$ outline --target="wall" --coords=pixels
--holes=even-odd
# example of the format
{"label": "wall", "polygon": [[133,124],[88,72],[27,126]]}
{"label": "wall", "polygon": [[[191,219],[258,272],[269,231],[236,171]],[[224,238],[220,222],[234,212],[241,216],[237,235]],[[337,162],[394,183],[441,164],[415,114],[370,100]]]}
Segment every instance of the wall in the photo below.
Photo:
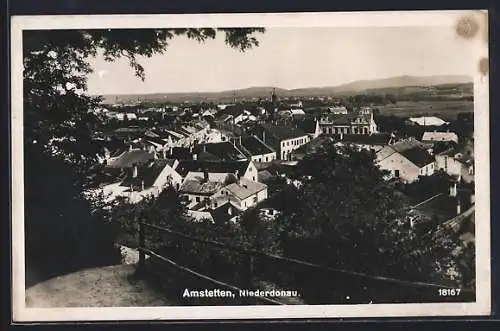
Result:
{"label": "wall", "polygon": [[263,154],[259,155],[255,155],[251,157],[251,160],[255,162],[269,162],[276,159],[276,152],[272,152],[272,153]]}
{"label": "wall", "polygon": [[178,189],[182,183],[183,179],[173,168],[168,165],[165,166],[165,167],[159,175],[153,185],[160,188],[163,187],[167,185],[169,181],[169,175],[171,178],[171,184],[172,184],[174,188]]}
{"label": "wall", "polygon": [[412,182],[418,179],[419,175],[419,168],[404,157],[398,153],[394,153],[388,157],[378,162],[378,164],[381,169],[388,170],[391,172],[391,178],[394,178],[396,174],[396,170],[399,170],[399,177],[401,181],[407,183]]}
{"label": "wall", "polygon": [[[241,201],[239,204],[242,210],[245,210],[256,205],[260,202],[266,199],[267,199],[267,188]],[[257,198],[257,201],[254,201],[255,198]]]}
{"label": "wall", "polygon": [[253,162],[250,162],[248,167],[244,175],[242,176],[250,180],[254,181],[258,181],[258,171]]}
{"label": "wall", "polygon": [[279,156],[280,160],[289,160],[291,157],[291,152],[296,149],[310,141],[310,137],[306,135],[299,137],[280,141]]}
{"label": "wall", "polygon": [[462,171],[462,164],[451,156],[445,155],[436,155],[436,170],[438,170],[443,169],[447,174],[452,175],[461,175]]}

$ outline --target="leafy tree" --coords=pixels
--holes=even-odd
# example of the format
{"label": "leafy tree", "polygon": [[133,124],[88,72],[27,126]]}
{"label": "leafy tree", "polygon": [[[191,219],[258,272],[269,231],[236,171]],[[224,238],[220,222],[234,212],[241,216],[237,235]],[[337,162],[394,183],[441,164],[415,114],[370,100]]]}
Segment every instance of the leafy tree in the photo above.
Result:
{"label": "leafy tree", "polygon": [[[92,133],[99,124],[98,119],[88,111],[97,106],[102,99],[86,95],[87,77],[93,71],[89,59],[100,54],[109,62],[123,57],[128,60],[137,77],[143,80],[147,77],[138,59],[164,53],[169,45],[169,40],[182,35],[200,42],[215,38],[216,34],[223,33],[227,46],[243,51],[259,45],[253,34],[264,30],[259,28],[231,29],[207,29],[151,29],[59,30],[37,30],[25,31],[23,37],[23,52],[24,67],[23,76],[24,110],[25,202],[26,256],[27,274],[40,274],[39,279],[91,264],[94,258],[100,256],[113,256],[116,252],[111,241],[98,254],[87,248],[93,245],[103,231],[97,228],[91,230],[91,221],[94,217],[90,212],[89,202],[82,195],[84,190],[92,187],[95,173],[96,153],[101,152],[101,146],[91,139]],[[76,256],[76,251],[87,257]],[[86,237],[81,233],[93,233]],[[88,264],[78,263],[86,259]]]}
{"label": "leafy tree", "polygon": [[[299,162],[298,166],[303,184],[296,190],[296,194],[288,196],[286,207],[277,221],[282,232],[280,236],[283,250],[285,255],[334,267],[366,273],[371,275],[393,277],[412,281],[451,280],[443,274],[460,260],[451,254],[458,240],[451,234],[436,236],[433,232],[425,231],[411,225],[406,216],[404,205],[393,189],[387,187],[383,179],[383,174],[374,163],[374,155],[367,152],[360,152],[345,148],[338,149],[332,145],[326,145],[323,149]],[[295,271],[297,285],[315,301],[327,294],[325,290],[315,286],[330,278],[330,283],[335,292],[328,295],[328,301],[337,293],[355,293],[359,300],[365,302],[372,300],[390,300],[402,293],[408,294],[408,289],[388,290],[381,281],[376,284],[365,283],[361,279],[349,281],[349,277],[314,273],[309,270]]]}

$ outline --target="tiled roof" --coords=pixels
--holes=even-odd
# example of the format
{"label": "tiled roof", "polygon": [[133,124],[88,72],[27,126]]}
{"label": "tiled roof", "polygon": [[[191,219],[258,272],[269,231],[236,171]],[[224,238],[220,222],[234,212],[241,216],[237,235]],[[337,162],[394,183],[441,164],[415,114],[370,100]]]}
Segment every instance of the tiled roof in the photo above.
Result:
{"label": "tiled roof", "polygon": [[279,141],[306,136],[308,135],[303,130],[291,126],[281,125],[279,126],[266,123],[267,124],[261,124],[261,126],[266,132],[266,143],[268,139],[274,139]]}
{"label": "tiled roof", "polygon": [[227,202],[210,211],[210,213],[215,222],[226,222],[228,221],[232,218],[242,213],[241,212],[233,203],[229,202]]}
{"label": "tiled roof", "polygon": [[211,143],[199,145],[195,149],[197,153],[206,152],[211,154],[215,156],[219,159],[223,161],[235,161],[242,160],[246,159],[245,155],[235,146],[229,142],[222,142],[218,143]]}
{"label": "tiled roof", "polygon": [[433,162],[434,162],[435,158],[426,150],[420,147],[414,147],[414,148],[403,150],[405,151],[400,152],[400,154],[404,156],[407,159],[419,167],[423,167]]}
{"label": "tiled roof", "polygon": [[250,161],[212,161],[190,160],[181,160],[179,164],[176,169],[179,174],[184,177],[190,172],[202,172],[206,170],[210,173],[235,173],[236,169],[242,177],[249,165]]}
{"label": "tiled roof", "polygon": [[266,144],[260,139],[254,135],[251,136],[241,137],[241,144],[244,150],[248,152],[251,156],[266,154],[276,152],[271,147]]}
{"label": "tiled roof", "polygon": [[245,199],[267,188],[265,184],[249,180],[245,178],[240,178],[239,183],[233,183],[225,187],[226,191],[227,190],[236,197],[241,200]]}
{"label": "tiled roof", "polygon": [[222,184],[218,182],[211,182],[213,181],[204,182],[197,180],[186,180],[182,185],[178,191],[182,193],[187,193],[203,195],[207,195],[209,196],[214,194],[221,188]]}
{"label": "tiled roof", "polygon": [[458,141],[458,136],[453,132],[425,132],[422,137],[422,141]]}
{"label": "tiled roof", "polygon": [[133,178],[132,175],[133,170],[131,169],[127,171],[127,175],[121,185],[122,186],[130,187],[132,185],[135,189],[139,189],[142,187],[142,183],[144,180],[144,187],[148,188],[152,186],[162,171],[168,164],[172,164],[174,160],[157,159],[149,164],[142,166],[138,166],[137,171],[137,177]]}
{"label": "tiled roof", "polygon": [[128,151],[114,160],[109,162],[108,167],[115,168],[129,168],[136,164],[144,164],[155,158],[154,157],[154,154],[144,150],[131,150],[133,151]]}

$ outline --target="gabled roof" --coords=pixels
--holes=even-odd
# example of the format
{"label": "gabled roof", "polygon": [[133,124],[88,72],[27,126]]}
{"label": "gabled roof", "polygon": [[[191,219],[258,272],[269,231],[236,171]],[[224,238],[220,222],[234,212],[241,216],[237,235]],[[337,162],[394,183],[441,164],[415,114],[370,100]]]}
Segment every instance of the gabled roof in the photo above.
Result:
{"label": "gabled roof", "polygon": [[210,211],[210,213],[215,222],[226,222],[233,218],[233,217],[237,216],[242,213],[241,212],[232,202],[228,201]]}
{"label": "gabled roof", "polygon": [[247,169],[249,165],[250,161],[212,161],[190,160],[181,160],[179,164],[176,169],[179,174],[184,177],[190,172],[202,172],[205,170],[211,173],[234,173],[237,169],[240,176],[243,176]]}
{"label": "gabled roof", "polygon": [[205,182],[198,180],[186,180],[182,185],[179,190],[180,193],[189,194],[194,194],[205,195],[209,196],[214,194],[221,188],[222,184],[218,182],[209,181]]}
{"label": "gabled roof", "polygon": [[164,146],[165,144],[165,140],[159,137],[147,137],[144,139],[148,142],[158,145]]}
{"label": "gabled roof", "polygon": [[425,166],[433,162],[434,162],[435,158],[426,150],[420,147],[413,147],[415,148],[408,149],[401,152],[399,153],[402,155],[407,159],[416,165],[420,168]]}
{"label": "gabled roof", "polygon": [[196,146],[195,152],[198,153],[204,152],[209,153],[215,156],[220,160],[227,161],[235,161],[247,159],[241,150],[240,150],[230,142],[221,142],[217,143],[209,143]]}
{"label": "gabled roof", "polygon": [[422,126],[439,126],[449,123],[435,116],[421,116],[423,117],[419,117],[409,118],[410,121]]}
{"label": "gabled roof", "polygon": [[134,190],[142,188],[142,182],[144,182],[144,187],[148,188],[152,186],[164,168],[168,165],[173,164],[173,160],[160,159],[156,159],[150,163],[142,166],[138,166],[137,171],[137,177],[133,178],[132,176],[133,172],[132,169],[129,170],[124,180],[121,185],[128,187],[133,186]]}
{"label": "gabled roof", "polygon": [[154,157],[154,153],[149,152],[144,150],[133,150],[131,151],[127,151],[121,155],[116,159],[109,162],[108,167],[113,168],[129,168],[136,164],[144,164],[155,158]]}
{"label": "gabled roof", "polygon": [[425,132],[422,137],[422,141],[458,141],[458,136],[453,132]]}
{"label": "gabled roof", "polygon": [[279,141],[306,136],[308,135],[301,129],[290,126],[282,125],[278,126],[269,124],[270,123],[261,124],[261,126],[266,132],[266,139],[275,139]]}
{"label": "gabled roof", "polygon": [[234,183],[227,185],[224,189],[230,192],[232,195],[241,200],[243,200],[266,189],[268,187],[265,184],[249,180],[243,177],[244,178],[240,178],[239,183]]}
{"label": "gabled roof", "polygon": [[254,135],[251,136],[241,137],[241,146],[243,147],[244,151],[248,152],[251,156],[266,154],[275,152],[275,150],[266,144],[260,139]]}

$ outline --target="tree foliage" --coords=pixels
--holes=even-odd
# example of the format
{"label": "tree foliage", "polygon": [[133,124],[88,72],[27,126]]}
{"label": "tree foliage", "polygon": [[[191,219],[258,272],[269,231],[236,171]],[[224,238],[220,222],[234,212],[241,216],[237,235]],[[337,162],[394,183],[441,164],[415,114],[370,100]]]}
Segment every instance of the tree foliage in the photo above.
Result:
{"label": "tree foliage", "polygon": [[[98,119],[88,111],[99,105],[100,98],[87,95],[87,79],[92,70],[91,59],[96,56],[103,56],[107,62],[122,58],[126,58],[138,78],[143,80],[147,78],[140,59],[163,53],[168,49],[170,39],[182,36],[201,42],[213,39],[219,33],[223,34],[227,45],[243,52],[259,44],[253,33],[264,32],[262,28],[208,29],[127,29],[77,30],[28,30],[23,33],[24,151],[25,189],[26,255],[27,273],[43,275],[40,279],[56,273],[66,272],[79,266],[78,261],[88,260],[87,266],[96,257],[116,254],[112,241],[100,236],[107,231],[91,226],[95,217],[91,212],[91,207],[83,195],[85,190],[92,187],[92,179],[96,172],[96,153],[101,151],[101,146],[91,138],[98,125]],[[100,255],[90,248],[97,241],[107,243],[107,248],[101,247]],[[75,257],[76,251],[87,257]]]}

